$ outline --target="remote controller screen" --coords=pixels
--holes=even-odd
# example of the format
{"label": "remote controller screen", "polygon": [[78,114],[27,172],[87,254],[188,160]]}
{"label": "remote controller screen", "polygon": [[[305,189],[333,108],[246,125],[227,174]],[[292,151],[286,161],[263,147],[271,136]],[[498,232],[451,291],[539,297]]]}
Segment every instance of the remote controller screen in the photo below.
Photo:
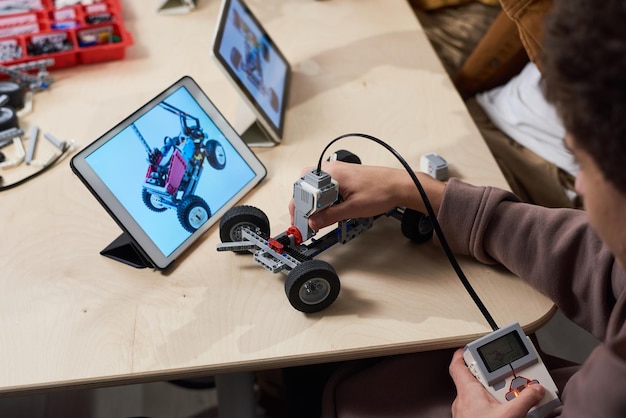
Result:
{"label": "remote controller screen", "polygon": [[525,356],[529,354],[518,333],[513,331],[502,336],[482,346],[477,348],[477,350],[487,369],[490,373]]}

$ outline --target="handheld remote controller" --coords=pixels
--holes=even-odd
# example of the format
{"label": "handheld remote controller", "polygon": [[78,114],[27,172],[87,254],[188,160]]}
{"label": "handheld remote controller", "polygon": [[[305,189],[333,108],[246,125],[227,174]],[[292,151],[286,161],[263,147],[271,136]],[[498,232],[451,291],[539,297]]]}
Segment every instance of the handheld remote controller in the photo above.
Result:
{"label": "handheld remote controller", "polygon": [[540,384],[547,390],[541,401],[528,412],[527,418],[542,418],[561,404],[555,384],[529,338],[525,334],[518,323],[513,323],[478,339],[466,345],[463,351],[463,356],[466,364],[471,372],[496,399],[503,403],[511,400],[518,396],[521,391],[533,384]]}

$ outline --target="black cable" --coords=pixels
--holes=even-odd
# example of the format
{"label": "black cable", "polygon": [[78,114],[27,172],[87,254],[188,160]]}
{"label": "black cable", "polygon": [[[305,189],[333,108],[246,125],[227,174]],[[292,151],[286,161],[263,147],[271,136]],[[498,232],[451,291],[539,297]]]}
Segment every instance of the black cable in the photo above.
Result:
{"label": "black cable", "polygon": [[385,142],[371,135],[359,133],[348,133],[340,136],[329,142],[322,152],[318,162],[317,171],[320,175],[323,157],[329,148],[336,142],[347,137],[359,137],[371,140],[384,147],[394,155],[410,175],[421,196],[426,208],[434,229],[446,255],[460,280],[478,308],[489,324],[493,331],[500,329],[496,323],[464,274],[446,240],[427,195],[417,177],[412,169],[402,156],[398,152]]}
{"label": "black cable", "polygon": [[52,159],[45,165],[39,170],[32,174],[13,183],[6,185],[0,185],[0,192],[12,189],[25,183],[37,177],[47,171],[55,165],[70,149],[72,145],[66,144],[59,154]]}

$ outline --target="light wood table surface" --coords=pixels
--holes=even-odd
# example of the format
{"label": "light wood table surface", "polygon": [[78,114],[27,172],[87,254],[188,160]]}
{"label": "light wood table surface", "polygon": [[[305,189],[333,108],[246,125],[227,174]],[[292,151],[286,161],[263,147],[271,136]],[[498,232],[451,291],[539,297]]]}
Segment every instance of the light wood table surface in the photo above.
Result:
{"label": "light wood table surface", "polygon": [[[0,194],[0,393],[26,393],[45,389],[110,385],[239,372],[459,346],[491,330],[453,272],[442,250],[431,243],[416,247],[402,236],[397,219],[378,219],[372,230],[347,245],[333,247],[320,257],[334,265],[343,287],[337,302],[323,312],[306,316],[292,308],[284,295],[284,274],[271,274],[248,257],[216,252],[219,232],[215,226],[167,272],[132,268],[99,255],[100,251],[122,232],[72,172],[66,159],[50,171],[28,183]],[[268,215],[275,234],[289,227],[288,204],[294,182],[304,167],[314,165],[325,144],[338,135],[358,131],[379,137],[397,149],[417,169],[421,154],[434,151],[447,159],[452,175],[480,185],[508,186],[405,0],[248,0],[252,8],[293,65],[294,75],[284,143],[272,149],[256,149],[268,172],[267,179],[241,202],[259,207]],[[48,90],[35,94],[33,111],[21,121],[27,133],[33,124],[63,140],[75,140],[79,148],[88,144],[183,75],[191,75],[228,118],[234,118],[240,99],[209,56],[219,5],[218,0],[200,0],[197,9],[188,15],[162,16],[142,0],[122,1],[125,26],[135,39],[124,60],[74,67],[53,72],[56,81]],[[542,326],[554,312],[552,302],[509,273],[461,257],[461,266],[499,326],[518,320],[529,333]],[[336,146],[356,152],[366,164],[400,166],[393,157],[376,144],[360,139],[347,139]],[[7,184],[34,169],[23,167],[2,172]],[[43,140],[36,151],[43,158],[53,149]]]}

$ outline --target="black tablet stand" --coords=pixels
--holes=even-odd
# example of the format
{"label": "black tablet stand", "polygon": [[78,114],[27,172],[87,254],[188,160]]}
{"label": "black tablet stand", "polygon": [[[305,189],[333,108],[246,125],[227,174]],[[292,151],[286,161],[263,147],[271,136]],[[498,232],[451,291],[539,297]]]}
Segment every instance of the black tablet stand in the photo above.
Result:
{"label": "black tablet stand", "polygon": [[147,268],[145,267],[155,268],[151,261],[146,258],[137,244],[125,231],[104,249],[99,253],[102,255],[123,263],[138,268]]}

